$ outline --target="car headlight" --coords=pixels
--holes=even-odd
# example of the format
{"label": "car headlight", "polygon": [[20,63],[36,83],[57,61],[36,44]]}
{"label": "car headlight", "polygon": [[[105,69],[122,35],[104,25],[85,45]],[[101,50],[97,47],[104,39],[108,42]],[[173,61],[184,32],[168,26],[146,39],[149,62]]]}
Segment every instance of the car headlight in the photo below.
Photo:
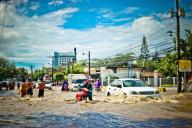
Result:
{"label": "car headlight", "polygon": [[140,94],[139,93],[135,91],[131,91],[131,94],[136,95]]}

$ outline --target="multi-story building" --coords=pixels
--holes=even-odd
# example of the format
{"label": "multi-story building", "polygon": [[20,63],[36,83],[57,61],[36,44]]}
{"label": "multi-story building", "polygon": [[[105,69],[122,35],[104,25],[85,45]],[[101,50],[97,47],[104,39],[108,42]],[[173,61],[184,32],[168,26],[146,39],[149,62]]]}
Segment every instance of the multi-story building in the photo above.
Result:
{"label": "multi-story building", "polygon": [[70,63],[72,63],[76,62],[77,59],[76,58],[77,53],[76,52],[76,48],[74,48],[74,52],[64,52],[58,53],[60,52],[54,52],[53,64],[54,68],[56,68],[60,65],[64,67],[68,67],[66,66]]}

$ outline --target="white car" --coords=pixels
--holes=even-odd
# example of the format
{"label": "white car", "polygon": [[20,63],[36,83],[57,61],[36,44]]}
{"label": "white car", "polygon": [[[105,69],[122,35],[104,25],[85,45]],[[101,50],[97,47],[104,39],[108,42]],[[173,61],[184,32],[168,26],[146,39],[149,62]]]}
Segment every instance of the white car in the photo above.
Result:
{"label": "white car", "polygon": [[[49,81],[45,81],[45,88],[51,90],[52,90],[53,83],[52,83]],[[39,81],[35,83],[35,87],[38,88],[39,84],[40,81]]]}
{"label": "white car", "polygon": [[45,81],[45,88],[50,89],[48,90],[52,90],[53,83],[52,83],[49,81]]}
{"label": "white car", "polygon": [[70,89],[68,90],[74,91],[78,91],[84,84],[86,80],[87,79],[75,79],[77,80],[73,80],[72,84],[70,84],[68,88]]}
{"label": "white car", "polygon": [[126,97],[127,96],[160,96],[159,92],[156,88],[147,86],[144,81],[140,80],[141,79],[130,78],[126,78],[124,79],[117,79],[110,84],[107,88],[106,93],[107,96],[114,95],[118,95],[122,94]]}

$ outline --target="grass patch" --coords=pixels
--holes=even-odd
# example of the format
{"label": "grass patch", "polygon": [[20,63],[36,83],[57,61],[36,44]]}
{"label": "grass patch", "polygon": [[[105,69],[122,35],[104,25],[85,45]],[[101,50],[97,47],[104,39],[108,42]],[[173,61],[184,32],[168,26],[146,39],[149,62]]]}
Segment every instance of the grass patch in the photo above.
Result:
{"label": "grass patch", "polygon": [[172,84],[165,84],[161,85],[161,87],[174,87],[174,85]]}

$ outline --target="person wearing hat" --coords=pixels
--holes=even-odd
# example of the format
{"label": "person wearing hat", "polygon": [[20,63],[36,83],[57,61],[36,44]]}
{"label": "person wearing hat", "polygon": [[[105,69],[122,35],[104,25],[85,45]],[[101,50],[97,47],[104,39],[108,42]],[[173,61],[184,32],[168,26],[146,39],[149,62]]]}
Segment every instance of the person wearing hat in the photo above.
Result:
{"label": "person wearing hat", "polygon": [[93,88],[90,80],[88,80],[90,79],[86,80],[84,86],[83,84],[83,88],[86,88],[88,90],[87,95],[87,96],[91,102],[92,100],[92,94]]}

